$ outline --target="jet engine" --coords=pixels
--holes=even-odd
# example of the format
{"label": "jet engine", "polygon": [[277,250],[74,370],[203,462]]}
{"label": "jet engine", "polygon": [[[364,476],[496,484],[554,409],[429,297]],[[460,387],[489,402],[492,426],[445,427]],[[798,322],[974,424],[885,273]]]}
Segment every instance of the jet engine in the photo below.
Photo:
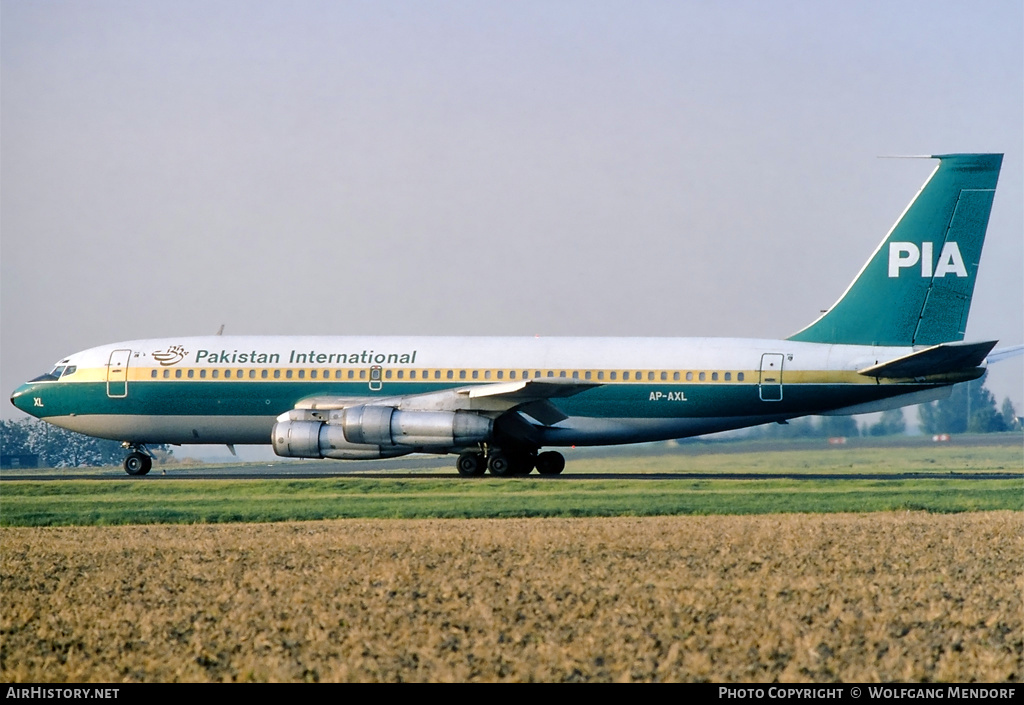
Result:
{"label": "jet engine", "polygon": [[351,443],[427,447],[459,447],[488,440],[493,433],[493,421],[489,418],[470,412],[452,411],[401,411],[392,407],[363,405],[342,409],[340,422],[346,439]]}
{"label": "jet engine", "polygon": [[493,420],[470,412],[428,411],[401,411],[393,407],[361,405],[329,412],[294,410],[279,417],[272,430],[272,442],[276,455],[287,457],[350,459],[374,459],[395,457],[418,451],[444,452],[489,440],[493,432]]}

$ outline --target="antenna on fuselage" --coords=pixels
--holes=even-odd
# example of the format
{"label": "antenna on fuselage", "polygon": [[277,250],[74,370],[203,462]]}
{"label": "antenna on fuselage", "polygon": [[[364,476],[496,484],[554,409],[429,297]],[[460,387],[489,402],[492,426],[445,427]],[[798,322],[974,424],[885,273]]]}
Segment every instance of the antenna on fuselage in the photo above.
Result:
{"label": "antenna on fuselage", "polygon": [[219,329],[216,334],[218,336],[222,336],[225,328],[225,324],[221,324],[220,328]]}

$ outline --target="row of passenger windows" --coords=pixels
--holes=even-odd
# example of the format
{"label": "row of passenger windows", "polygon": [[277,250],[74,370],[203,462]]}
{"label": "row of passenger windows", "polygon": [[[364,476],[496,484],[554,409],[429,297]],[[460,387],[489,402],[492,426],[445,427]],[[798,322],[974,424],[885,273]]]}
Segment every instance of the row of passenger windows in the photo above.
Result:
{"label": "row of passenger windows", "polygon": [[587,381],[709,381],[744,381],[744,372],[695,371],[645,371],[495,370],[471,370],[437,369],[433,370],[351,369],[346,370],[266,369],[180,369],[175,369],[151,370],[151,378],[202,379],[267,379],[378,380],[506,380],[549,378],[565,378]]}

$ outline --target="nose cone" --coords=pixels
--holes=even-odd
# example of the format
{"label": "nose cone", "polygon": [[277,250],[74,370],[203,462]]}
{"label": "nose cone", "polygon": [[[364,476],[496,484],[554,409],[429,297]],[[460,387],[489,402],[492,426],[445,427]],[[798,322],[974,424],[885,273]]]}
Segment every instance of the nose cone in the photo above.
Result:
{"label": "nose cone", "polygon": [[29,382],[20,386],[12,393],[11,400],[12,404],[20,410],[34,416],[39,416],[32,393],[35,386]]}

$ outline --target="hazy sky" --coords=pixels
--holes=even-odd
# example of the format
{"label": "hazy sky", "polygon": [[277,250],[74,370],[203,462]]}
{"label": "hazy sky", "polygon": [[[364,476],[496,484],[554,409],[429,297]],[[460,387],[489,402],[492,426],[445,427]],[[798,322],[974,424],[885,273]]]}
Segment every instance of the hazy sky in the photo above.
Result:
{"label": "hazy sky", "polygon": [[[228,334],[495,334],[785,337],[802,327],[839,296],[934,167],[930,160],[878,160],[877,156],[993,150],[1005,154],[967,337],[1024,343],[1024,12],[1019,0],[979,2],[538,2],[80,1],[0,0],[0,350],[3,394],[71,352],[118,340],[214,333],[224,323]],[[1024,364],[1020,357],[993,367],[989,387],[1024,411]],[[5,400],[3,417],[19,415]]]}

